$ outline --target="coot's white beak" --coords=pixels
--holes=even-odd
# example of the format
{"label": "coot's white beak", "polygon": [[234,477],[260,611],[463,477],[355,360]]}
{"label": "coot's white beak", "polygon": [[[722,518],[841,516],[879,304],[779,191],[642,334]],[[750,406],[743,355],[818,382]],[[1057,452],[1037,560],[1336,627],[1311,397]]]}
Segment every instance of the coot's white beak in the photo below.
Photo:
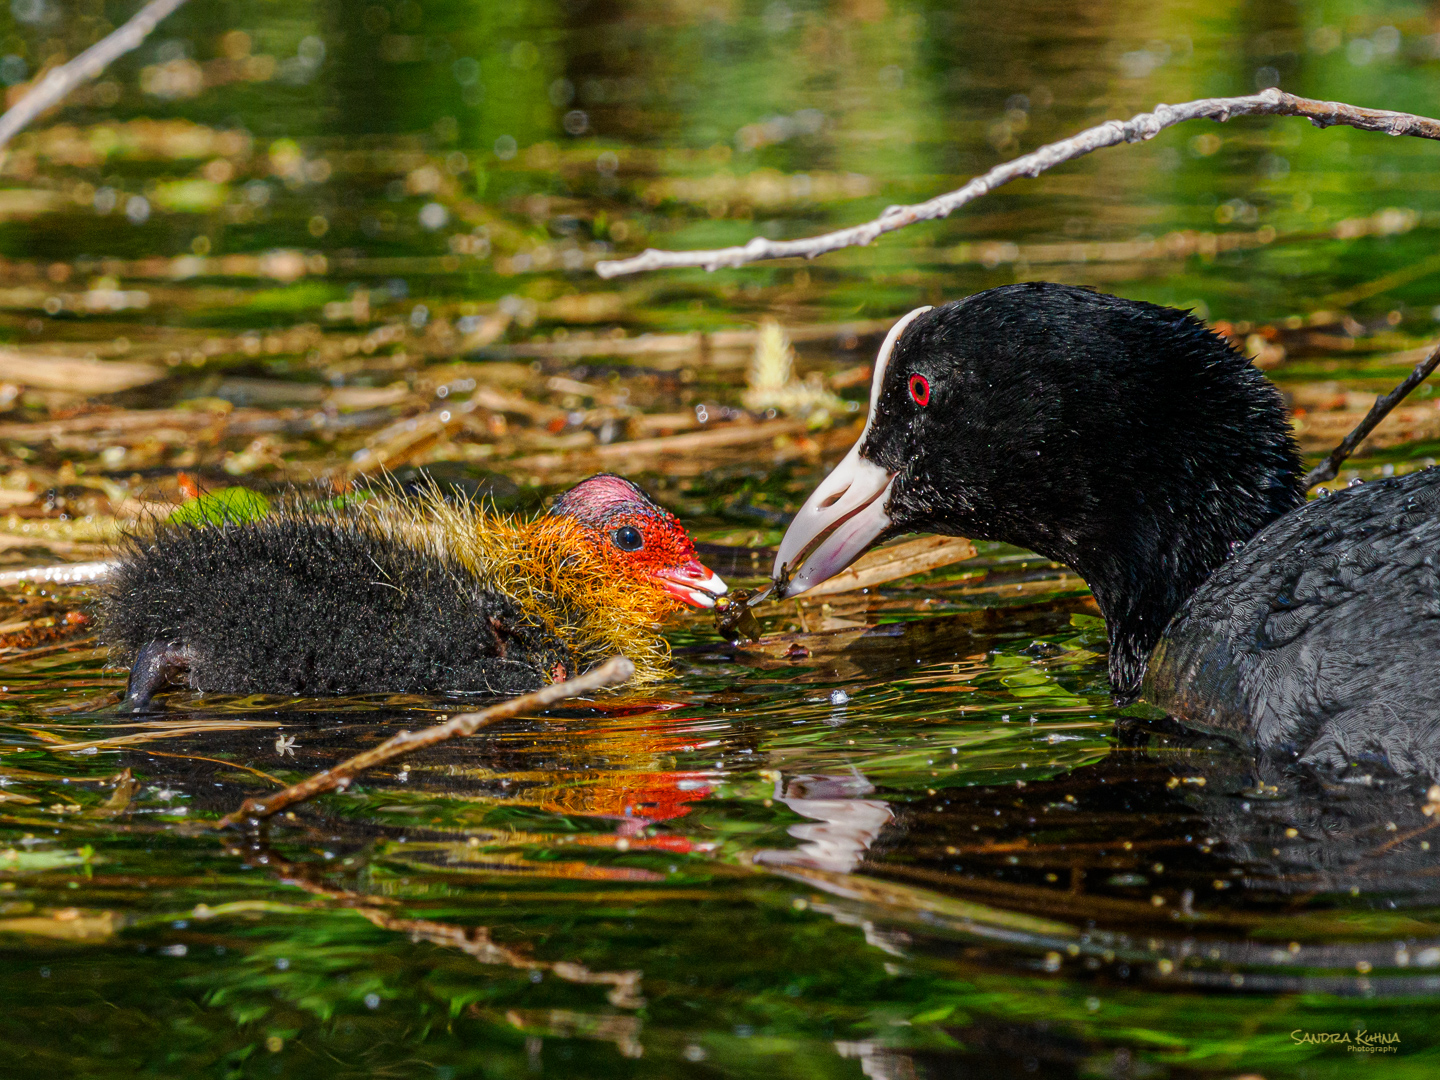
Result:
{"label": "coot's white beak", "polygon": [[694,558],[679,566],[654,573],[669,594],[682,602],[698,608],[714,608],[717,597],[728,593],[728,585],[718,576]]}
{"label": "coot's white beak", "polygon": [[860,455],[858,442],[830,475],[816,488],[793,520],[781,542],[774,567],[774,577],[783,581],[785,570],[822,535],[833,529],[789,580],[784,596],[797,596],[845,569],[870,547],[892,524],[885,509],[894,475]]}
{"label": "coot's white beak", "polygon": [[[860,450],[869,432],[888,362],[897,341],[912,321],[932,308],[922,306],[903,317],[890,329],[877,356],[872,379],[870,414],[864,429],[844,459],[813,492],[796,515],[781,542],[774,566],[774,578],[783,582],[787,571],[793,570],[783,596],[797,596],[842,571],[869,548],[893,523],[886,511],[895,475],[861,455]],[[797,570],[792,565],[812,544],[833,529]]]}

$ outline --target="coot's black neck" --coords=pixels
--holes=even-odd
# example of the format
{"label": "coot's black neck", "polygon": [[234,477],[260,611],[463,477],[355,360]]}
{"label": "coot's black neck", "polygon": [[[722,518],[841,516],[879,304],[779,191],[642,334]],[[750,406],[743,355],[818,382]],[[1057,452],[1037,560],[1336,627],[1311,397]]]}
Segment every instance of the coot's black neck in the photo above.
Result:
{"label": "coot's black neck", "polygon": [[1108,622],[1111,682],[1120,699],[1137,697],[1147,659],[1171,618],[1217,567],[1268,523],[1303,502],[1300,462],[1279,392],[1241,355],[1188,313],[1059,285],[1030,283],[991,290],[919,316],[897,343],[874,403],[871,427],[859,451],[865,460],[895,475],[889,506],[894,531],[929,530],[1011,542],[1068,564],[1087,580]]}
{"label": "coot's black neck", "polygon": [[1269,497],[1250,500],[1212,498],[1188,506],[1135,505],[1092,534],[1079,533],[1065,551],[1045,552],[1073,567],[1089,585],[1106,620],[1110,640],[1109,675],[1117,700],[1127,704],[1138,697],[1148,658],[1171,619],[1220,564],[1271,521],[1298,505],[1293,478],[1280,477]]}

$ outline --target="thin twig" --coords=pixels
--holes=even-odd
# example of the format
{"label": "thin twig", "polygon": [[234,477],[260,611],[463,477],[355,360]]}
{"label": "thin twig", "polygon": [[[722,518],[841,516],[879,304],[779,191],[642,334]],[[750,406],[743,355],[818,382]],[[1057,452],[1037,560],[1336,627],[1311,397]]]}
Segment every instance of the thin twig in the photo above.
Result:
{"label": "thin twig", "polygon": [[149,756],[156,756],[173,758],[192,761],[204,761],[220,765],[230,769],[236,769],[248,772],[272,782],[282,788],[286,786],[284,781],[264,771],[232,761],[198,755],[163,752],[147,746],[141,751]]}
{"label": "thin twig", "polygon": [[37,117],[69,95],[80,84],[96,77],[117,58],[137,48],[162,20],[183,4],[186,0],[151,0],[126,23],[70,61],[51,70],[17,104],[0,116],[0,148]]}
{"label": "thin twig", "polygon": [[596,272],[604,278],[664,268],[701,267],[711,271],[723,267],[738,267],[755,261],[800,256],[809,258],[846,247],[867,245],[882,235],[917,222],[946,217],[960,207],[1019,177],[1034,177],[1055,166],[1109,146],[1148,140],[1164,129],[1191,119],[1208,118],[1223,122],[1236,115],[1274,115],[1307,117],[1316,127],[1343,125],[1390,134],[1440,139],[1440,121],[1415,115],[1297,97],[1273,88],[1251,96],[1203,99],[1176,105],[1158,104],[1153,112],[1139,114],[1127,122],[1111,120],[993,168],[961,188],[918,204],[889,207],[880,217],[860,225],[800,240],[773,241],[757,236],[744,245],[721,249],[679,252],[650,249],[633,258],[596,263]]}
{"label": "thin twig", "polygon": [[1382,420],[1410,393],[1440,365],[1440,344],[1437,344],[1403,381],[1388,394],[1377,399],[1365,417],[1325,459],[1315,466],[1305,477],[1306,489],[1332,479],[1337,475],[1339,467]]}
{"label": "thin twig", "polygon": [[624,656],[615,656],[597,668],[570,680],[549,686],[476,712],[463,714],[417,732],[403,732],[375,748],[355,756],[330,769],[325,770],[266,799],[249,799],[238,809],[220,820],[215,827],[224,828],[248,819],[265,819],[285,808],[331,790],[345,790],[360,772],[452,738],[467,736],[490,724],[627,681],[634,674],[634,665]]}
{"label": "thin twig", "polygon": [[70,584],[83,583],[101,580],[108,576],[115,566],[114,561],[95,561],[97,562],[73,563],[5,571],[0,571],[0,588],[6,588],[17,584],[29,582],[39,583]]}
{"label": "thin twig", "polygon": [[[137,732],[131,734],[84,741],[52,743],[46,746],[47,751],[79,753],[92,749],[142,745],[156,740],[182,737],[197,734],[211,734],[221,731],[233,731],[282,727],[278,721],[237,721],[209,721],[192,724],[182,724],[163,730]],[[14,725],[18,729],[38,737],[44,737],[40,730]]]}

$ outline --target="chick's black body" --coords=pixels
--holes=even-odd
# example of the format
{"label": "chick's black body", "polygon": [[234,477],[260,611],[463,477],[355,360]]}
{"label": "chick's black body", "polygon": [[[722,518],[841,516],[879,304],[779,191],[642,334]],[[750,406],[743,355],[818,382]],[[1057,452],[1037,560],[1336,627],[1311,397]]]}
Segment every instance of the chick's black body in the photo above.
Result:
{"label": "chick's black body", "polygon": [[222,525],[166,525],[155,536],[132,540],[105,591],[100,608],[101,633],[118,661],[138,664],[131,678],[130,699],[142,707],[154,690],[183,668],[193,689],[206,692],[298,695],[448,690],[511,693],[534,689],[573,669],[565,644],[525,620],[512,600],[485,585],[456,560],[396,540],[343,515],[281,514],[258,521]]}

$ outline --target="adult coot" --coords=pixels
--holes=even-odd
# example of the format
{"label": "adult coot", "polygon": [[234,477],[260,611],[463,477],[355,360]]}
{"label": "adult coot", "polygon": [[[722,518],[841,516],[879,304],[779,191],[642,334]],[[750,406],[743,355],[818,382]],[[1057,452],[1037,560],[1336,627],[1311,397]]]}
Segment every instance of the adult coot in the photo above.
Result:
{"label": "adult coot", "polygon": [[1122,704],[1142,696],[1190,726],[1245,737],[1259,747],[1330,767],[1386,763],[1398,773],[1440,775],[1440,474],[1433,470],[1371,483],[1306,504],[1299,459],[1279,393],[1247,360],[1187,313],[1056,284],[1028,283],[994,289],[946,305],[913,311],[893,327],[876,358],[868,423],[851,452],[807,500],[782,540],[774,571],[783,596],[799,594],[841,570],[877,541],[920,530],[1006,541],[1068,564],[1088,582],[1108,623],[1110,682]]}

